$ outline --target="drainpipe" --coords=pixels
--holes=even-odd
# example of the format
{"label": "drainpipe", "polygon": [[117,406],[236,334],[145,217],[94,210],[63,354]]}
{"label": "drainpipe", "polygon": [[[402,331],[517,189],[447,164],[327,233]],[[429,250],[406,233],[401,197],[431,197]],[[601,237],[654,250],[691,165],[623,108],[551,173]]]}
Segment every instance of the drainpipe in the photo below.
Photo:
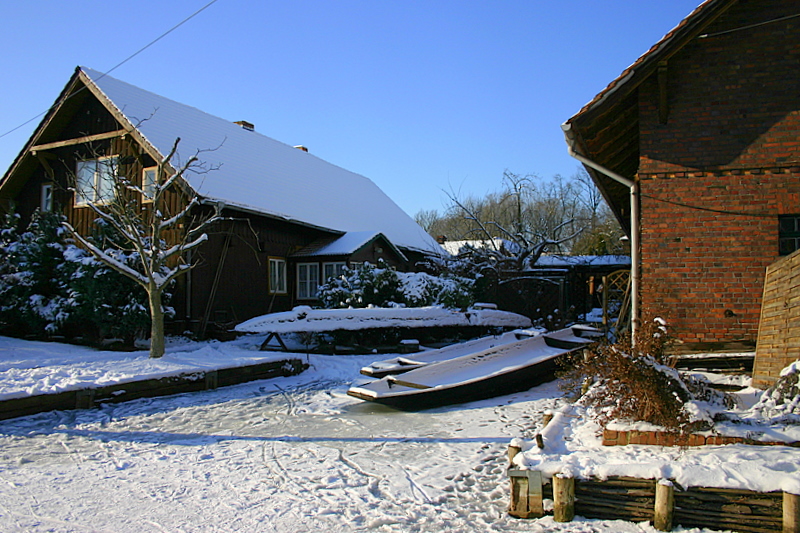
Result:
{"label": "drainpipe", "polygon": [[638,181],[626,178],[606,168],[584,156],[576,152],[574,135],[571,131],[572,126],[569,122],[561,125],[567,143],[569,155],[589,167],[629,188],[630,192],[631,237],[631,322],[632,342],[635,342],[635,338],[638,327],[640,302],[639,301],[640,271],[640,217],[638,197],[639,193],[639,185]]}

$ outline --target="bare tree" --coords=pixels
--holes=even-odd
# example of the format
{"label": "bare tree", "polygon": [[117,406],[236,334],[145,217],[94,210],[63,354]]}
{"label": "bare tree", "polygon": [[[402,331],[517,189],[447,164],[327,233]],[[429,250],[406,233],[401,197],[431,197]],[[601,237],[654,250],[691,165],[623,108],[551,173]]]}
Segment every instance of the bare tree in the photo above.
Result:
{"label": "bare tree", "polygon": [[[461,202],[458,198],[450,195],[450,201],[461,210],[463,218],[475,226],[470,233],[472,238],[484,244],[480,246],[474,246],[467,244],[457,260],[463,260],[467,255],[473,269],[483,273],[494,272],[500,280],[504,273],[519,273],[531,267],[548,248],[553,248],[575,238],[580,231],[557,238],[525,226],[523,222],[515,222],[515,227],[511,230],[495,219],[489,218],[469,205]],[[552,229],[552,234],[560,234],[562,228],[571,224],[573,220],[566,220]],[[501,246],[495,237],[508,242],[509,246]]]}
{"label": "bare tree", "polygon": [[[186,253],[202,244],[208,238],[205,230],[220,219],[222,205],[216,204],[213,211],[198,216],[199,198],[185,185],[184,178],[187,172],[204,173],[209,171],[198,158],[203,151],[199,150],[183,164],[176,168],[171,165],[181,139],[177,138],[168,156],[160,160],[140,185],[122,174],[116,158],[96,159],[92,164],[105,166],[90,170],[87,174],[101,177],[88,180],[82,175],[76,175],[73,190],[80,202],[92,209],[100,219],[112,226],[121,236],[121,244],[110,243],[117,248],[104,250],[79,233],[69,223],[64,224],[74,238],[100,261],[142,286],[147,291],[151,321],[150,358],[157,358],[165,353],[164,309],[162,297],[166,288],[177,278],[195,266],[186,260]],[[179,192],[186,198],[174,212],[170,212],[167,196],[170,191]],[[127,265],[114,250],[126,254],[134,253],[139,259],[138,270]]]}

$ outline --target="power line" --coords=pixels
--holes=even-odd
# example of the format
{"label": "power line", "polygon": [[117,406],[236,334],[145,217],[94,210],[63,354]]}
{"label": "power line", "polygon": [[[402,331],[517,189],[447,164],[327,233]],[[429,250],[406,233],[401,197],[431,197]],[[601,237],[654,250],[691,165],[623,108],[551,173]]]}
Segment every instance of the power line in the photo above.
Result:
{"label": "power line", "polygon": [[697,37],[699,39],[703,39],[749,29],[769,24],[783,21],[798,17],[800,17],[800,14],[794,14],[770,20],[741,27],[731,29],[709,34],[702,34]]}
{"label": "power line", "polygon": [[640,193],[640,196],[649,198],[656,201],[690,209],[695,210],[734,216],[742,216],[758,218],[773,218],[777,216],[775,213],[759,212],[733,211],[705,207],[688,204],[672,200],[663,199],[649,194]]}
{"label": "power line", "polygon": [[[98,81],[149,48],[209,7],[219,0],[212,0],[181,21],[135,52],[99,76],[96,81]],[[53,108],[51,107],[10,130],[0,135],[0,139],[36,120],[49,112]],[[85,88],[82,87],[65,98],[65,101],[81,92]]]}

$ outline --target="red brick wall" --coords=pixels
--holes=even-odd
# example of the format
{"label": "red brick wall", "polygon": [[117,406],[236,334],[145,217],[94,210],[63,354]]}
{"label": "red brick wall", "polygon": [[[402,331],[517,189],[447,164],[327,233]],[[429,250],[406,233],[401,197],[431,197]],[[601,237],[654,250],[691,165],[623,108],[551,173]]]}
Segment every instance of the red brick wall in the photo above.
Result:
{"label": "red brick wall", "polygon": [[800,45],[800,19],[792,19],[719,35],[713,34],[767,21],[794,13],[794,1],[759,2],[742,0],[706,30],[710,37],[694,40],[667,62],[668,123],[658,122],[659,85],[655,75],[640,87],[640,165],[642,220],[642,305],[666,316],[678,338],[686,342],[756,341],[765,268],[778,257],[778,214],[800,214]]}

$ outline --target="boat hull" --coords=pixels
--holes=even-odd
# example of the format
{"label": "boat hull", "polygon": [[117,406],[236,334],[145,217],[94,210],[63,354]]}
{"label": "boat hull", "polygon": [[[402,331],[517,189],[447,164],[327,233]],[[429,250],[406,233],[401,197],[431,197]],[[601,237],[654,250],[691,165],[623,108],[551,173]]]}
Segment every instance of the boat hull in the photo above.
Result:
{"label": "boat hull", "polygon": [[468,402],[482,400],[523,391],[555,379],[559,366],[559,361],[570,352],[565,353],[540,361],[534,364],[483,379],[477,382],[456,384],[451,386],[424,388],[395,395],[368,395],[360,392],[358,387],[351,388],[347,394],[351,396],[406,411],[415,411]]}

